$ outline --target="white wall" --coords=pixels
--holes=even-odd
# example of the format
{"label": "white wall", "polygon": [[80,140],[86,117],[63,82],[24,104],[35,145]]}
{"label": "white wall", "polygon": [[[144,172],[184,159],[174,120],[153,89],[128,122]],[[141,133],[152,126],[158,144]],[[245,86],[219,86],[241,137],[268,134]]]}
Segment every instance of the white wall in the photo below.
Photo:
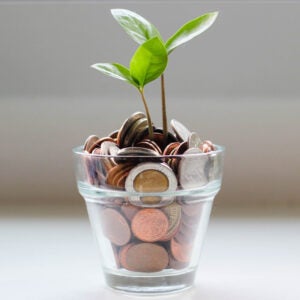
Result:
{"label": "white wall", "polygon": [[[109,8],[122,7],[137,11],[156,24],[166,38],[187,20],[208,11],[219,10],[220,16],[216,24],[207,33],[172,54],[166,76],[169,117],[178,119],[203,136],[227,147],[224,185],[218,201],[247,203],[256,202],[267,204],[278,203],[299,204],[299,137],[300,89],[299,85],[300,65],[299,52],[300,4],[284,1],[277,3],[248,3],[208,1],[203,3],[142,1],[135,3],[120,2],[52,3],[0,3],[0,134],[1,138],[0,173],[0,202],[80,202],[75,186],[70,148],[83,142],[87,135],[94,133],[104,135],[120,126],[124,119],[134,111],[143,109],[136,91],[124,83],[105,77],[88,67],[93,63],[103,61],[116,61],[127,64],[136,46],[118,26],[110,15]],[[146,90],[154,121],[160,124],[160,112],[158,86],[153,84]]]}

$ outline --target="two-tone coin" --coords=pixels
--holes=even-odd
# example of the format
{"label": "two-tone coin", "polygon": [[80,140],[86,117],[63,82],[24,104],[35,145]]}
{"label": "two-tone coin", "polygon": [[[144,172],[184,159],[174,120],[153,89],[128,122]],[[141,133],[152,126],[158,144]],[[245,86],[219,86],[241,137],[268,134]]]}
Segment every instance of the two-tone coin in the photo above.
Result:
{"label": "two-tone coin", "polygon": [[131,196],[129,201],[136,205],[153,204],[157,204],[161,202],[165,204],[174,200],[165,194],[165,197],[158,195],[147,195],[147,193],[152,194],[156,194],[164,192],[166,193],[175,191],[177,188],[177,179],[173,171],[167,164],[163,163],[146,162],[139,164],[130,170],[125,182],[125,187],[126,191],[133,193],[143,193],[146,195],[138,196]]}

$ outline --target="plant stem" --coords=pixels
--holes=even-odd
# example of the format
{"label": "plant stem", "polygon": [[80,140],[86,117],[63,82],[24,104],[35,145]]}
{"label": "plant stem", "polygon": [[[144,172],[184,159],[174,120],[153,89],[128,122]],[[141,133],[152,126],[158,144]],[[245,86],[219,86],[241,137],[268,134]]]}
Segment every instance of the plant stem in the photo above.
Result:
{"label": "plant stem", "polygon": [[161,77],[161,92],[162,110],[162,114],[163,132],[164,139],[165,145],[167,142],[168,131],[167,116],[166,102],[165,91],[164,74],[162,74]]}
{"label": "plant stem", "polygon": [[149,110],[145,97],[144,93],[144,89],[143,88],[139,88],[140,93],[141,95],[145,110],[147,118],[148,124],[149,137],[152,141],[153,137],[153,130],[151,118],[149,111]]}

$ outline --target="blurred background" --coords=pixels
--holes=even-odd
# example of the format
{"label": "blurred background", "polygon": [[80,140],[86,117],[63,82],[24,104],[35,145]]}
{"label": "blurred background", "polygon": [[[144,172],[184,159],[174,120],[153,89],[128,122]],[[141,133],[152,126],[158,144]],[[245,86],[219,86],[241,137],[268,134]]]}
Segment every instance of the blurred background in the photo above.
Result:
{"label": "blurred background", "polygon": [[[126,65],[137,46],[123,31],[111,16],[109,10],[118,7],[134,10],[148,19],[158,27],[165,40],[185,22],[206,12],[218,10],[220,14],[214,26],[199,37],[172,53],[166,73],[166,88],[169,119],[176,118],[203,137],[227,148],[223,188],[217,198],[217,205],[226,206],[233,204],[271,206],[275,205],[294,206],[299,204],[299,181],[300,159],[299,153],[300,73],[299,4],[295,2],[254,1],[39,1],[0,1],[0,106],[0,133],[1,137],[0,174],[0,203],[5,204],[63,204],[82,205],[83,201],[77,192],[72,162],[72,148],[83,143],[89,134],[103,136],[120,127],[123,121],[134,112],[144,108],[136,90],[123,82],[106,77],[90,68],[91,64],[98,62],[119,62]],[[155,125],[160,126],[161,122],[159,85],[152,83],[145,90]]]}
{"label": "blurred background", "polygon": [[[165,75],[168,117],[179,120],[202,137],[226,147],[224,178],[222,188],[215,201],[195,286],[183,299],[229,300],[296,300],[300,299],[299,275],[300,231],[300,154],[300,38],[300,2],[287,0],[159,1],[6,1],[0,0],[0,251],[0,299],[49,300],[108,300],[124,298],[103,287],[97,252],[83,201],[77,190],[72,159],[72,148],[82,144],[89,135],[105,136],[119,127],[134,111],[143,111],[143,106],[137,91],[126,83],[106,77],[89,67],[96,62],[117,62],[127,65],[137,46],[124,32],[110,15],[110,9],[119,7],[134,10],[156,25],[166,40],[184,23],[204,13],[218,10],[220,14],[215,24],[205,33],[173,52]],[[153,120],[157,127],[161,125],[160,99],[159,85],[151,82],[145,90]],[[174,300],[183,298],[180,294],[167,297]]]}

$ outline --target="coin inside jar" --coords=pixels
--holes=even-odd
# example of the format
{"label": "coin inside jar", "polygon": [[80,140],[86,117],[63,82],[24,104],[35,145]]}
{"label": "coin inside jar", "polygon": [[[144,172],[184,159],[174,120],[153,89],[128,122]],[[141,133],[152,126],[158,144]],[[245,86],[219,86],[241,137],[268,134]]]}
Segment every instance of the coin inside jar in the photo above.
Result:
{"label": "coin inside jar", "polygon": [[[177,181],[176,177],[171,168],[167,165],[163,163],[154,163],[151,162],[147,163],[141,163],[132,169],[130,171],[126,179],[125,184],[125,189],[130,192],[151,193],[156,193],[163,192],[172,191],[176,190],[177,186]],[[161,197],[153,195],[142,195],[139,200],[146,204],[156,204],[161,201]]]}
{"label": "coin inside jar", "polygon": [[169,261],[169,257],[167,252],[163,246],[157,244],[151,243],[133,243],[123,247],[120,252],[120,260],[121,264],[125,269],[137,272],[157,272],[162,270],[167,267]]}

